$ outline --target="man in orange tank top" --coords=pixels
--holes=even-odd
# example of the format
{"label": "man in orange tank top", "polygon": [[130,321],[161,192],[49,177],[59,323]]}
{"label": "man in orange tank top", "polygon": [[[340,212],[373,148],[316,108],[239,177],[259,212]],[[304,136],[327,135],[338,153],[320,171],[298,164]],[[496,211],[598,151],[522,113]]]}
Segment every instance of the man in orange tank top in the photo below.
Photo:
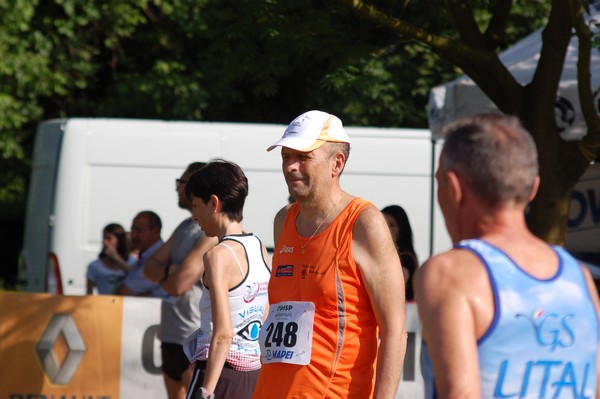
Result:
{"label": "man in orange tank top", "polygon": [[350,140],[338,118],[322,111],[309,111],[294,119],[286,130],[282,138],[269,148],[281,147],[283,173],[291,196],[296,201],[279,210],[274,223],[275,249],[269,289],[270,313],[261,330],[259,338],[263,365],[253,398],[394,398],[398,388],[406,346],[403,272],[387,224],[377,207],[367,201],[343,192],[339,180],[349,155]]}

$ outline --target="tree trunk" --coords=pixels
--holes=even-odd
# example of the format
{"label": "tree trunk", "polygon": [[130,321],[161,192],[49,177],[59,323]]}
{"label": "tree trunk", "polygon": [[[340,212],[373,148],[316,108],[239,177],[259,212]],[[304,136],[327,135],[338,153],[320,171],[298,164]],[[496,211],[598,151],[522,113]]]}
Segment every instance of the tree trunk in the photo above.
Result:
{"label": "tree trunk", "polygon": [[[529,111],[520,117],[524,125],[531,133],[537,145],[540,173],[540,187],[535,198],[530,204],[527,216],[527,223],[532,232],[544,240],[553,244],[564,245],[565,241],[572,189],[589,165],[577,147],[576,142],[566,142],[560,136],[554,120],[549,118],[554,114],[538,110],[534,104]],[[545,115],[546,117],[536,118],[531,115]]]}

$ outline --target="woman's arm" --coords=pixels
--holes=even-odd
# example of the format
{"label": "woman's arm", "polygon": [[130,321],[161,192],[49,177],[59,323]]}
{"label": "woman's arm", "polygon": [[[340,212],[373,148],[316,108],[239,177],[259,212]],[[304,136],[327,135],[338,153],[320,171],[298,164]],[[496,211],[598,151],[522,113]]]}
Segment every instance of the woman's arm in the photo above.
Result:
{"label": "woman's arm", "polygon": [[[261,244],[262,252],[263,256],[270,271],[272,270],[272,265],[271,260],[265,247],[264,244]],[[270,306],[269,301],[267,301],[266,304],[262,320],[262,324],[266,320],[269,314]]]}
{"label": "woman's arm", "polygon": [[210,293],[213,328],[206,373],[203,386],[208,393],[213,393],[215,389],[226,360],[227,355],[233,338],[233,330],[230,312],[229,295],[230,275],[227,263],[234,260],[224,247],[216,246],[205,255],[204,260],[205,271],[204,280],[205,284],[208,288]]}

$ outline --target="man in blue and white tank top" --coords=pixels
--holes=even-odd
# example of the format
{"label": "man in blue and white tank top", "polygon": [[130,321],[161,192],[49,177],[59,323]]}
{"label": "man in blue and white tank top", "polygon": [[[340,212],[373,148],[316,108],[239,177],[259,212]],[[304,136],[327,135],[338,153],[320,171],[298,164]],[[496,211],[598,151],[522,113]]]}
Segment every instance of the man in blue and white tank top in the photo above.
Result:
{"label": "man in blue and white tank top", "polygon": [[537,154],[533,139],[515,118],[488,114],[463,119],[448,126],[437,172],[438,198],[454,248],[431,258],[420,268],[415,279],[416,300],[423,328],[423,372],[426,398],[598,398],[599,299],[594,283],[588,271],[562,248],[547,244],[529,231],[525,221],[525,206],[535,195],[539,184]]}

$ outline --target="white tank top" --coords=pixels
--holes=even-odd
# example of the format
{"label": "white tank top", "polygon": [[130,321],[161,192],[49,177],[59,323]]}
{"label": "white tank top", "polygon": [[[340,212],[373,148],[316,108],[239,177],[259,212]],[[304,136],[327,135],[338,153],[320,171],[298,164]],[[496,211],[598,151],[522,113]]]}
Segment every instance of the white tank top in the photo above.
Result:
{"label": "white tank top", "polygon": [[[240,284],[229,291],[229,299],[233,330],[233,339],[226,360],[233,368],[239,371],[247,371],[260,369],[260,352],[258,337],[268,300],[267,290],[271,272],[263,256],[261,242],[257,237],[251,234],[225,236],[218,245],[223,245],[230,250],[240,270],[243,279]],[[209,291],[208,287],[204,286],[206,290],[200,301],[201,324],[197,334],[196,348],[193,360],[206,360],[209,355],[210,343],[213,331],[213,324]],[[234,241],[239,243],[244,247],[248,264],[248,272],[244,274],[240,263],[227,241]]]}

